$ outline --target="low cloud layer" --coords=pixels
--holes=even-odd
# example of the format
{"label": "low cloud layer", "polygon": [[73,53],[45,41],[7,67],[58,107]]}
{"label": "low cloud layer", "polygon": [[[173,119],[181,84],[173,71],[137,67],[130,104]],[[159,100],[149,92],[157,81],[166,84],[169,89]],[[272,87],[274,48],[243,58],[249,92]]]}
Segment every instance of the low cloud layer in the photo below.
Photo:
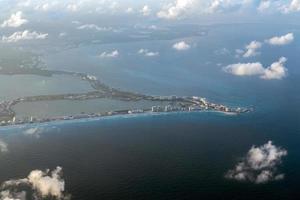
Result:
{"label": "low cloud layer", "polygon": [[250,43],[245,47],[246,49],[245,53],[243,54],[244,55],[242,56],[246,58],[255,56],[259,54],[260,53],[256,51],[262,47],[262,43],[257,41],[253,41]]}
{"label": "low cloud layer", "polygon": [[174,2],[164,6],[157,14],[157,17],[165,19],[177,19],[182,17],[192,8],[196,1],[194,0],[177,0]]}
{"label": "low cloud layer", "polygon": [[184,51],[190,49],[190,45],[185,42],[186,41],[180,41],[182,42],[175,43],[173,46],[174,49],[180,51]]}
{"label": "low cloud layer", "polygon": [[12,14],[9,19],[5,20],[1,25],[1,27],[15,27],[13,28],[20,27],[22,25],[27,23],[28,21],[28,20],[23,18],[23,13],[20,11],[17,12]]}
{"label": "low cloud layer", "polygon": [[26,31],[20,31],[16,32],[9,36],[3,36],[2,38],[2,42],[11,43],[12,43],[24,40],[42,40],[47,38],[48,36],[48,34],[46,33],[39,33],[35,31],[32,32],[28,30],[24,30]]}
{"label": "low cloud layer", "polygon": [[88,30],[103,31],[109,31],[113,29],[110,27],[99,27],[98,25],[92,24],[83,24],[85,25],[81,25],[77,27],[77,29],[82,30]]}
{"label": "low cloud layer", "polygon": [[153,52],[147,49],[141,49],[138,51],[138,55],[139,54],[143,55],[147,57],[152,57],[159,56],[159,52]]}
{"label": "low cloud layer", "polygon": [[119,51],[118,50],[114,50],[111,52],[102,52],[99,57],[102,58],[115,58],[119,56]]}
{"label": "low cloud layer", "polygon": [[287,34],[282,36],[278,36],[270,38],[271,39],[266,40],[267,43],[271,45],[280,46],[290,44],[292,41],[293,43],[294,38],[294,34],[293,33],[289,33]]}
{"label": "low cloud layer", "polygon": [[273,145],[271,141],[263,145],[258,147],[254,146],[253,145],[247,154],[233,169],[228,171],[225,176],[226,178],[236,180],[238,181],[251,182],[258,184],[265,183],[272,181],[280,180],[284,178],[284,174],[278,173],[277,167],[281,164],[282,158],[287,155],[287,151],[281,148],[274,145]]}
{"label": "low cloud layer", "polygon": [[270,66],[266,68],[264,68],[262,64],[258,62],[252,63],[242,63],[232,64],[225,67],[222,69],[227,73],[229,73],[238,76],[259,76],[260,78],[268,80],[273,79],[281,79],[287,76],[287,73],[288,69],[283,65],[285,64],[287,60],[285,57],[281,57],[277,62],[275,62]]}
{"label": "low cloud layer", "polygon": [[70,199],[70,195],[65,193],[65,182],[62,178],[62,167],[58,167],[52,171],[48,170],[44,171],[39,170],[35,170],[31,171],[29,175],[25,178],[6,181],[1,185],[0,199],[7,200],[13,200],[40,199],[50,197],[59,200],[63,200]]}

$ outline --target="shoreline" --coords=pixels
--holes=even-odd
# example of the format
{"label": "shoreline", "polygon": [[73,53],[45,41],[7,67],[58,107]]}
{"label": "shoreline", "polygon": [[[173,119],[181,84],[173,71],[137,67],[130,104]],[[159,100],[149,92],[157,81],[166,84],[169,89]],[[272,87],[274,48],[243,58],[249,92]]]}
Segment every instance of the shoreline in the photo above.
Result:
{"label": "shoreline", "polygon": [[[117,115],[126,115],[148,113],[158,113],[181,112],[206,111],[207,110],[221,112],[228,114],[240,114],[250,112],[251,109],[236,107],[238,108],[233,108],[220,104],[212,103],[206,100],[206,98],[195,96],[175,96],[177,95],[167,96],[146,95],[140,93],[125,91],[111,87],[100,81],[95,76],[83,73],[67,71],[50,70],[44,69],[38,69],[52,75],[68,75],[88,82],[94,91],[83,93],[73,93],[53,95],[49,95],[27,96],[18,98],[8,101],[4,101],[0,102],[0,126],[6,126],[27,124],[34,123],[44,123],[54,121],[67,121],[77,119],[84,119],[110,116]],[[80,101],[84,101],[92,99],[106,99],[118,100],[126,102],[135,102],[143,100],[146,101],[153,102],[152,108],[137,109],[133,110],[127,109],[114,111],[110,111],[102,113],[93,113],[87,114],[83,111],[80,113],[69,116],[58,116],[46,118],[36,118],[33,116],[27,116],[22,119],[16,119],[16,113],[13,108],[17,104],[29,102],[54,101],[59,100]],[[163,102],[168,103],[165,107],[158,104]]]}
{"label": "shoreline", "polygon": [[154,116],[152,117],[163,116],[168,116],[184,114],[184,115],[195,114],[202,114],[207,113],[216,114],[220,114],[225,117],[233,116],[237,116],[240,114],[236,113],[228,113],[220,111],[208,110],[204,110],[200,111],[188,111],[166,112],[153,112],[130,114],[119,114],[107,116],[102,116],[86,118],[75,119],[65,120],[55,120],[44,122],[37,122],[18,124],[14,124],[2,126],[0,126],[0,130],[5,130],[18,128],[22,129],[22,128],[42,126],[57,125],[70,124],[77,123],[94,122],[106,120],[121,119],[129,119],[134,118],[149,117]]}

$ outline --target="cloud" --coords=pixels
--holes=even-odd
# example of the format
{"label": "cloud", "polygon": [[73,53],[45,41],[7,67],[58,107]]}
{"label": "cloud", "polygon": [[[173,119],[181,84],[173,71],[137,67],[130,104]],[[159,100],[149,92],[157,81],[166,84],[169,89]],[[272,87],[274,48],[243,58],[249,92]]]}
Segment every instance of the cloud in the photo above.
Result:
{"label": "cloud", "polygon": [[226,72],[239,76],[247,76],[258,75],[263,74],[265,69],[264,68],[261,63],[257,62],[253,63],[240,63],[229,65],[222,69]]}
{"label": "cloud", "polygon": [[78,5],[73,3],[74,4],[68,4],[67,6],[67,10],[72,11],[70,12],[74,12],[78,11]]}
{"label": "cloud", "polygon": [[133,11],[135,10],[131,7],[128,7],[125,12],[130,14],[131,13],[135,12]]}
{"label": "cloud", "polygon": [[287,68],[283,65],[285,64],[287,60],[285,57],[280,57],[279,61],[275,62],[270,66],[266,68],[264,68],[262,64],[258,62],[252,63],[242,63],[232,64],[225,67],[222,69],[227,73],[229,73],[238,76],[251,76],[258,75],[261,77],[260,78],[268,80],[273,79],[281,79],[287,76]]}
{"label": "cloud", "polygon": [[247,154],[242,160],[242,161],[237,164],[234,169],[228,171],[225,176],[226,178],[235,180],[240,181],[245,181],[252,182],[257,184],[266,183],[272,181],[280,180],[284,178],[284,174],[278,174],[277,169],[278,165],[282,163],[282,158],[287,155],[287,150],[283,149],[272,144],[272,141],[270,141],[264,145],[257,147],[253,145]]}
{"label": "cloud", "polygon": [[140,49],[138,52],[138,54],[141,54],[145,56],[150,57],[159,56],[159,52],[152,52],[147,49]]}
{"label": "cloud", "polygon": [[265,41],[269,44],[272,45],[280,46],[289,44],[294,41],[294,35],[293,33],[289,33],[287,34],[282,36],[274,37],[271,38]]}
{"label": "cloud", "polygon": [[206,9],[206,13],[212,14],[217,12],[221,12],[234,9],[238,9],[242,7],[251,3],[251,0],[231,0],[211,0],[209,3],[209,4]]}
{"label": "cloud", "polygon": [[22,18],[23,13],[20,11],[17,12],[11,15],[9,19],[5,20],[2,24],[1,27],[15,27],[13,28],[20,27],[22,25],[27,23],[29,21],[26,19]]}
{"label": "cloud", "polygon": [[103,58],[115,58],[119,56],[119,54],[118,50],[115,50],[111,52],[104,52],[100,54],[100,57]]}
{"label": "cloud", "polygon": [[30,30],[26,30],[24,31],[16,32],[9,36],[3,36],[2,39],[3,42],[11,43],[12,42],[17,42],[23,40],[28,40],[41,39],[45,39],[49,36],[48,35],[47,33],[39,33],[34,31],[32,32],[28,31]]}
{"label": "cloud", "polygon": [[287,59],[284,57],[282,57],[278,60],[280,61],[275,62],[269,67],[265,69],[264,73],[261,77],[261,78],[266,79],[281,79],[285,77],[286,77],[287,73],[287,68],[285,68],[284,64],[286,63]]}
{"label": "cloud", "polygon": [[167,19],[177,19],[181,17],[188,12],[189,9],[191,9],[195,2],[195,0],[176,0],[175,2],[167,5],[161,10],[157,13],[157,17]]}
{"label": "cloud", "polygon": [[289,13],[296,12],[300,11],[300,0],[292,0],[289,4],[285,5],[284,4],[281,8],[282,12],[287,14]]}
{"label": "cloud", "polygon": [[257,8],[258,11],[263,12],[271,7],[271,1],[269,0],[262,0]]}
{"label": "cloud", "polygon": [[[27,178],[12,180],[6,181],[2,183],[1,188],[0,199],[7,200],[13,199],[14,200],[20,199],[25,200],[27,195],[32,195],[32,199],[38,199],[50,197],[60,200],[70,199],[70,195],[65,193],[65,182],[62,178],[62,167],[57,167],[53,171],[47,170],[46,171],[36,170],[31,171]],[[27,191],[31,191],[28,194]]]}
{"label": "cloud", "polygon": [[46,12],[52,10],[57,10],[59,6],[59,2],[57,1],[51,1],[53,2],[49,1],[41,2],[38,1],[38,4],[35,5],[34,9],[40,11]]}
{"label": "cloud", "polygon": [[77,29],[82,30],[86,29],[87,30],[89,29],[99,31],[109,31],[113,29],[110,27],[100,27],[94,24],[85,24],[83,25],[82,25],[78,27],[77,28]]}
{"label": "cloud", "polygon": [[260,53],[256,51],[262,47],[262,43],[257,41],[253,41],[251,42],[247,45],[246,44],[245,50],[246,48],[245,54],[244,52],[243,57],[245,57],[246,58],[255,56],[259,54]]}
{"label": "cloud", "polygon": [[5,191],[1,191],[0,194],[0,199],[3,200],[26,200],[26,193],[25,191],[19,192],[13,192],[9,190],[3,190]]}
{"label": "cloud", "polygon": [[180,41],[182,42],[175,43],[173,46],[173,48],[179,51],[184,51],[190,49],[190,45],[185,42],[186,41]]}
{"label": "cloud", "polygon": [[4,153],[8,152],[8,146],[4,141],[0,139],[0,153]]}
{"label": "cloud", "polygon": [[76,28],[80,30],[87,29],[93,29],[97,31],[104,31],[111,30],[111,28],[101,27],[98,26],[94,24],[84,24],[86,25],[82,25]]}
{"label": "cloud", "polygon": [[142,9],[140,11],[143,15],[144,16],[149,16],[151,14],[151,10],[149,6],[148,5],[144,5]]}

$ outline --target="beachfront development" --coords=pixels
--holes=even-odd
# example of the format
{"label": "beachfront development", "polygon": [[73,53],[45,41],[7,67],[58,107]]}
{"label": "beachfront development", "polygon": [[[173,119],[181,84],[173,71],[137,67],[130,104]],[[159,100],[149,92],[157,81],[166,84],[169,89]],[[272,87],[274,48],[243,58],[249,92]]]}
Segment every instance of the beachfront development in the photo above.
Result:
{"label": "beachfront development", "polygon": [[[83,93],[74,93],[50,95],[27,96],[0,102],[0,125],[3,126],[31,123],[40,123],[53,121],[103,117],[115,115],[124,115],[148,113],[182,112],[209,111],[216,111],[235,114],[245,113],[250,111],[250,109],[242,108],[231,108],[221,104],[211,103],[204,98],[195,96],[191,97],[167,96],[162,96],[146,95],[138,93],[124,91],[108,86],[97,79],[97,77],[83,73],[64,71],[59,71],[43,70],[39,69],[38,73],[42,75],[46,74],[50,76],[55,75],[66,75],[75,77],[88,82],[94,91]],[[85,113],[84,109],[80,113],[72,115],[47,117],[37,117],[30,115],[20,118],[16,118],[16,113],[13,107],[19,104],[31,102],[54,101],[62,100],[67,101],[86,101],[92,99],[107,99],[116,100],[124,102],[132,102],[147,101],[151,102],[151,107],[135,109],[131,109],[113,110],[105,112],[101,112]],[[31,74],[37,74],[36,70],[35,72]]]}

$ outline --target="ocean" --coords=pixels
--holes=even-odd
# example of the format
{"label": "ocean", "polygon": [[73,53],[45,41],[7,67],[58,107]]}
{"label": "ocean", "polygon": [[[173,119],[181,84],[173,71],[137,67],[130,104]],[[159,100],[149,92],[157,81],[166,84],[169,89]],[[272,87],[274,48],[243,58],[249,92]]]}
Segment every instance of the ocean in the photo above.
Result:
{"label": "ocean", "polygon": [[[9,179],[26,177],[32,169],[54,169],[57,165],[63,168],[66,191],[76,200],[105,199],[109,200],[150,199],[265,199],[299,199],[300,159],[300,106],[299,77],[300,73],[298,60],[300,27],[288,24],[279,32],[276,26],[268,27],[262,24],[248,24],[246,25],[222,25],[207,27],[208,36],[190,37],[185,39],[193,44],[190,54],[167,53],[167,50],[175,40],[153,41],[138,43],[129,43],[85,46],[45,56],[50,68],[79,71],[81,70],[99,76],[106,83],[118,88],[155,95],[193,95],[207,97],[208,100],[233,106],[243,106],[253,108],[253,112],[240,115],[227,115],[216,112],[176,113],[156,115],[117,116],[99,119],[64,122],[55,122],[38,126],[42,131],[39,136],[29,136],[23,133],[36,125],[28,125],[20,127],[0,128],[0,138],[8,144],[8,152],[0,155],[0,180],[4,181]],[[276,169],[285,175],[283,180],[269,182],[265,184],[256,184],[249,182],[241,182],[225,178],[225,174],[237,164],[253,145],[259,146],[271,141],[274,145],[286,149],[288,153]],[[260,61],[267,67],[281,56],[287,56],[288,77],[281,80],[263,80],[256,77],[236,77],[222,72],[222,66],[238,62]],[[262,55],[250,60],[236,60],[233,54],[236,48],[242,48],[252,40],[263,40],[271,36],[285,33],[294,31],[296,40],[288,47],[265,47],[261,49]],[[96,56],[98,52],[118,48],[123,55],[114,60],[100,60]],[[136,53],[140,47],[162,52],[159,58],[136,58]],[[78,62],[79,56],[84,53],[89,54],[89,60]],[[230,53],[214,52],[226,47]],[[254,29],[261,30],[256,32],[250,31]]]}

